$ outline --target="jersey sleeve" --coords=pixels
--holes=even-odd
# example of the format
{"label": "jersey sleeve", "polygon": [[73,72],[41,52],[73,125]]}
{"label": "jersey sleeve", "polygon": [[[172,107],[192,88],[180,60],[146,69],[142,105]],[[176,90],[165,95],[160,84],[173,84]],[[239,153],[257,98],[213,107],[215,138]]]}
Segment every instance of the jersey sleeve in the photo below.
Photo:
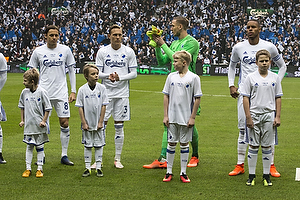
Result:
{"label": "jersey sleeve", "polygon": [[83,100],[82,102],[83,98],[82,88],[83,86],[79,88],[78,91],[78,92],[75,105],[77,107],[83,107]]}
{"label": "jersey sleeve", "polygon": [[283,96],[282,88],[281,84],[281,80],[279,76],[277,76],[276,80],[275,95],[276,98],[279,97]]}
{"label": "jersey sleeve", "polygon": [[277,49],[275,45],[272,44],[270,50],[269,49],[271,56],[271,57],[274,62],[278,67],[279,68],[278,75],[280,78],[282,80],[286,72],[287,68],[285,63],[281,55],[282,54],[279,54]]}
{"label": "jersey sleeve", "polygon": [[5,83],[7,79],[7,64],[6,60],[2,54],[0,54],[0,92],[4,86]]}
{"label": "jersey sleeve", "polygon": [[161,49],[162,48],[163,48],[165,52],[165,48],[168,52],[169,49],[169,54],[171,53],[170,50],[171,51],[167,45],[168,44],[163,44],[161,47],[161,48],[155,48],[155,53],[157,61],[159,66],[163,66],[170,62],[171,60],[168,56],[167,54],[163,54]]}
{"label": "jersey sleeve", "polygon": [[18,106],[19,108],[24,109],[24,97],[23,99],[24,95],[24,90],[23,90],[20,95]]}
{"label": "jersey sleeve", "polygon": [[232,54],[230,60],[228,72],[228,81],[229,87],[232,86],[234,86],[235,75],[235,71],[237,63],[240,61],[239,58],[237,51],[237,46],[234,46],[232,50]]}
{"label": "jersey sleeve", "polygon": [[32,55],[31,56],[28,64],[27,65],[28,67],[33,68],[38,68],[39,66],[38,58],[37,55],[36,51],[33,51]]}
{"label": "jersey sleeve", "polygon": [[45,111],[50,111],[52,110],[52,106],[50,102],[49,96],[47,92],[48,91],[43,90],[42,92],[43,104]]}
{"label": "jersey sleeve", "polygon": [[250,97],[251,90],[250,92],[251,88],[250,83],[250,76],[248,75],[245,80],[244,84],[241,90],[241,93],[243,96]]}
{"label": "jersey sleeve", "polygon": [[196,75],[195,77],[194,86],[194,97],[200,97],[202,96],[202,92],[201,87],[200,77]]}
{"label": "jersey sleeve", "polygon": [[169,96],[169,91],[170,87],[169,89],[170,83],[169,85],[170,81],[170,77],[172,73],[170,74],[169,74],[167,78],[162,92],[164,92],[162,93]]}

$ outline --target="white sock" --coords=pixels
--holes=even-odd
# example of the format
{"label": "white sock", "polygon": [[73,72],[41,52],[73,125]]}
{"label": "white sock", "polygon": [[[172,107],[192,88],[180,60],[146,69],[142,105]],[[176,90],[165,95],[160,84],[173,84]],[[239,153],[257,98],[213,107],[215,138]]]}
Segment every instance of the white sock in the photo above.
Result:
{"label": "white sock", "polygon": [[30,144],[30,146],[28,143],[26,150],[26,168],[27,170],[31,170],[31,164],[33,156],[33,153],[34,145]]}
{"label": "white sock", "polygon": [[189,150],[189,144],[185,145],[187,146],[180,146],[181,150],[180,158],[181,160],[181,171],[180,176],[182,173],[186,174],[187,162],[188,162]]}
{"label": "white sock", "polygon": [[122,123],[117,123],[119,124],[114,124],[115,130],[115,160],[119,160],[120,162],[121,158],[122,148],[123,147],[124,139],[124,129],[123,131],[124,124]]}
{"label": "white sock", "polygon": [[95,157],[96,165],[96,169],[101,169],[101,166],[103,154],[103,147],[99,147],[101,148],[95,148]]}
{"label": "white sock", "polygon": [[274,160],[275,150],[275,145],[271,145],[272,152],[271,159],[271,165],[274,164]]}
{"label": "white sock", "polygon": [[67,156],[68,144],[69,144],[70,136],[70,132],[69,127],[66,128],[60,127],[61,131],[60,135],[62,150],[62,155],[61,153],[62,158],[63,156]]}
{"label": "white sock", "polygon": [[43,167],[44,151],[44,145],[38,145],[40,146],[36,146],[37,156],[37,163],[38,167],[37,170],[43,170],[42,166]]}
{"label": "white sock", "polygon": [[270,172],[271,161],[272,153],[272,149],[271,147],[265,148],[262,147],[262,156],[263,170],[263,174],[269,174]]}
{"label": "white sock", "polygon": [[3,139],[2,128],[0,124],[0,153],[2,153],[3,141]]}
{"label": "white sock", "polygon": [[92,153],[92,148],[89,148],[85,147],[84,150],[84,154],[85,164],[86,168],[90,170],[91,168]]}
{"label": "white sock", "polygon": [[248,162],[249,174],[255,174],[257,161],[258,153],[259,148],[256,149],[252,148],[249,146],[248,153]]}
{"label": "white sock", "polygon": [[167,173],[172,174],[172,170],[175,154],[175,152],[176,146],[172,146],[168,144],[167,149],[167,156],[166,154],[167,162]]}
{"label": "white sock", "polygon": [[248,145],[249,144],[245,143],[245,132],[242,128],[239,133],[237,148],[238,158],[237,164],[243,164],[245,160],[246,153]]}

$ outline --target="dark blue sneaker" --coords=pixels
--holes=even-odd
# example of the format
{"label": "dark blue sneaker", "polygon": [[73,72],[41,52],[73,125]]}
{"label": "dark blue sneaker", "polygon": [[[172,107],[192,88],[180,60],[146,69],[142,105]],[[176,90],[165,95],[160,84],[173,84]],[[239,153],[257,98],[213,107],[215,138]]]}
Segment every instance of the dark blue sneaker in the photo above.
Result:
{"label": "dark blue sneaker", "polygon": [[61,159],[61,163],[67,165],[73,166],[75,164],[69,160],[67,156],[63,156]]}

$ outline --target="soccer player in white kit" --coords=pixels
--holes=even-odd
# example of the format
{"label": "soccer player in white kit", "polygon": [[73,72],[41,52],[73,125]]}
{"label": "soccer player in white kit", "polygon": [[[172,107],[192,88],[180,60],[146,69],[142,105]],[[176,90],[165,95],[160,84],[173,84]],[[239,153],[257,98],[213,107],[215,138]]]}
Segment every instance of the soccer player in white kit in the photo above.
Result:
{"label": "soccer player in white kit", "polygon": [[109,102],[108,106],[106,107],[106,111],[104,120],[106,125],[109,118],[112,114],[114,120],[115,134],[115,153],[114,164],[116,168],[121,168],[125,167],[120,163],[121,155],[124,139],[124,121],[130,121],[129,93],[129,80],[133,79],[137,77],[137,65],[136,56],[132,48],[126,46],[122,44],[122,28],[117,25],[111,25],[108,36],[110,40],[111,44],[99,49],[97,53],[96,60],[96,65],[99,69],[99,78],[101,79],[107,90]]}
{"label": "soccer player in white kit", "polygon": [[[0,55],[0,92],[4,86],[5,83],[7,79],[7,62],[5,58],[1,52]],[[1,124],[0,125],[0,164],[6,164],[6,162],[3,157],[2,153],[3,143],[3,136]],[[0,121],[7,121],[5,111],[2,105],[2,103],[0,100]]]}
{"label": "soccer player in white kit", "polygon": [[[47,91],[52,105],[55,109],[59,120],[61,132],[60,131],[60,136],[62,148],[61,159],[61,163],[67,165],[74,165],[74,163],[69,160],[67,154],[68,146],[70,138],[69,122],[70,112],[69,103],[76,100],[76,78],[74,68],[75,64],[75,60],[73,55],[69,47],[65,45],[59,44],[57,42],[59,38],[59,28],[53,25],[46,26],[45,36],[47,43],[39,47],[34,50],[29,62],[27,66],[38,68],[40,72],[40,80],[39,85]],[[68,99],[68,90],[66,76],[66,69],[68,69],[69,77],[70,79],[71,93]]]}
{"label": "soccer player in white kit", "polygon": [[43,171],[44,143],[49,142],[48,136],[49,132],[49,128],[48,119],[49,113],[52,109],[52,107],[46,90],[38,86],[39,76],[39,72],[35,67],[26,71],[23,76],[23,83],[25,87],[22,91],[20,97],[18,106],[21,110],[21,121],[19,124],[20,128],[24,126],[24,137],[23,142],[27,144],[26,153],[26,169],[21,176],[26,178],[31,175],[31,165],[33,154],[33,150],[35,146],[37,153],[37,166],[36,177],[40,178],[43,177]]}
{"label": "soccer player in white kit", "polygon": [[180,178],[183,183],[190,183],[190,178],[186,175],[186,171],[189,153],[189,143],[192,139],[193,126],[195,125],[195,117],[200,104],[200,98],[202,95],[200,80],[199,76],[189,71],[188,67],[191,61],[191,54],[185,50],[174,52],[173,58],[174,58],[173,64],[176,71],[169,74],[165,83],[163,91],[164,95],[164,117],[163,122],[168,129],[167,163],[167,172],[162,182],[168,182],[172,180],[173,175],[172,170],[175,154],[176,144],[180,142],[181,155],[180,153],[181,167]]}
{"label": "soccer player in white kit", "polygon": [[[266,49],[271,55],[272,60],[279,68],[278,74],[281,81],[285,75],[286,69],[286,65],[282,57],[279,53],[275,45],[259,38],[259,34],[261,30],[261,28],[259,23],[256,19],[252,19],[247,22],[247,26],[246,33],[247,31],[248,40],[243,41],[236,44],[233,48],[229,66],[228,77],[229,86],[230,90],[230,95],[234,98],[238,98],[237,104],[238,116],[238,122],[239,134],[237,148],[238,156],[238,160],[234,170],[229,173],[230,176],[233,176],[244,173],[244,162],[248,144],[246,144],[244,140],[245,128],[245,115],[243,107],[243,97],[239,94],[243,86],[245,79],[248,74],[253,72],[257,70],[257,66],[255,62],[255,56],[257,51],[262,49]],[[270,174],[275,177],[280,177],[280,173],[276,169],[274,165],[274,145],[272,145],[272,166],[271,164]],[[236,64],[240,61],[240,74],[238,84],[238,88],[234,85]]]}
{"label": "soccer player in white kit", "polygon": [[81,119],[82,137],[82,144],[84,144],[84,155],[86,168],[82,176],[85,177],[90,176],[91,172],[92,148],[93,146],[95,150],[96,171],[98,177],[102,177],[103,173],[101,169],[102,158],[103,154],[103,146],[105,146],[104,118],[106,107],[109,103],[108,101],[106,89],[102,84],[98,83],[99,70],[96,65],[86,64],[83,69],[83,74],[87,81],[87,83],[80,87],[78,91],[75,107],[76,105],[79,109],[79,114]]}
{"label": "soccer player in white kit", "polygon": [[255,185],[255,173],[259,147],[261,145],[262,152],[263,174],[263,182],[264,186],[272,186],[269,173],[270,171],[272,152],[271,145],[275,143],[275,136],[277,128],[280,124],[281,106],[281,100],[282,92],[281,81],[277,74],[276,74],[268,70],[271,62],[271,56],[269,52],[263,49],[258,51],[256,55],[256,63],[258,66],[258,70],[248,75],[244,83],[241,93],[243,96],[243,105],[245,113],[247,129],[246,130],[246,141],[249,143],[248,158],[249,178],[246,183],[247,186]]}

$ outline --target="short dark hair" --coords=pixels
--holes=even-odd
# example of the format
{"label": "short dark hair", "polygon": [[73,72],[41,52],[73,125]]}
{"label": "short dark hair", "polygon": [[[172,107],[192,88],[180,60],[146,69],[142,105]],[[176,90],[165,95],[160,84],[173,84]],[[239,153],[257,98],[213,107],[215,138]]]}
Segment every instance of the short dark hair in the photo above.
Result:
{"label": "short dark hair", "polygon": [[109,29],[109,34],[111,34],[112,30],[116,28],[119,29],[123,30],[122,29],[122,27],[116,24],[113,24]]}
{"label": "short dark hair", "polygon": [[50,29],[57,29],[55,30],[59,31],[59,28],[57,26],[53,25],[48,25],[45,30],[44,34],[47,35],[47,33],[48,33]]}
{"label": "short dark hair", "polygon": [[182,25],[184,30],[187,30],[189,25],[189,23],[188,19],[182,16],[178,16],[173,19],[173,20],[177,21],[175,22],[181,24]]}

